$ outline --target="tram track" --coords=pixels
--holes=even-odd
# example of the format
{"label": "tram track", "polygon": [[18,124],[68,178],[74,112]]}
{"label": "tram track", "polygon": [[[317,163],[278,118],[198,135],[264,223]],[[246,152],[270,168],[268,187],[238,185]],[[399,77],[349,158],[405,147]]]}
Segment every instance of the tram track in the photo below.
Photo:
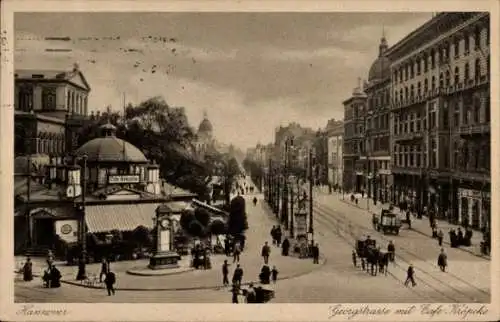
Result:
{"label": "tram track", "polygon": [[[453,302],[481,302],[479,299],[485,296],[490,296],[489,293],[470,283],[452,273],[449,272],[439,278],[433,276],[436,271],[414,264],[414,266],[419,272],[427,277],[425,280],[417,274],[416,279],[418,283],[426,285],[430,289],[441,296]],[[331,232],[334,233],[343,239],[349,244],[354,247],[354,240],[362,234],[360,233],[355,233],[355,229],[364,232],[374,229],[369,225],[362,225],[353,221],[348,219],[344,214],[320,203],[316,202],[314,204],[316,217],[317,222],[332,228]],[[399,246],[396,255],[396,260],[392,266],[396,267],[402,272],[405,277],[407,269],[398,263],[401,262],[408,264],[412,263],[417,260],[434,268],[433,264],[427,264],[427,260],[404,247]],[[471,290],[473,294],[466,293],[451,284],[462,284],[467,290]],[[390,240],[378,232],[374,231],[374,234],[382,241],[388,242]],[[444,292],[433,284],[433,282],[445,288],[449,292]],[[388,272],[394,278],[401,280],[390,272]],[[351,240],[347,237],[343,235],[351,236]],[[407,257],[413,257],[413,261]],[[422,295],[416,291],[416,295]]]}

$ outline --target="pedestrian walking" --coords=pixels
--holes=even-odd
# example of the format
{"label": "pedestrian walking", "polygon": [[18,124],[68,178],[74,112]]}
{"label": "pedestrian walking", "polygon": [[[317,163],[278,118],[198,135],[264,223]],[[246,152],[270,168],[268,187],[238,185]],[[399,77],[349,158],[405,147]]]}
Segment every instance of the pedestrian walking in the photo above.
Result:
{"label": "pedestrian walking", "polygon": [[288,256],[289,254],[290,242],[286,236],[281,246],[282,248],[282,256]]}
{"label": "pedestrian walking", "polygon": [[395,258],[395,246],[392,240],[391,240],[388,245],[387,249],[389,254],[389,258],[391,262],[394,262]]}
{"label": "pedestrian walking", "polygon": [[439,246],[442,246],[443,238],[444,238],[444,234],[442,230],[439,230],[438,234],[437,232],[437,237]]}
{"label": "pedestrian walking", "polygon": [[100,275],[100,277],[99,277],[101,284],[103,280],[102,279],[103,275],[106,276],[106,275],[110,270],[110,265],[109,260],[108,260],[105,258],[102,259]]}
{"label": "pedestrian walking", "polygon": [[108,296],[115,295],[115,292],[114,285],[116,281],[116,277],[114,273],[112,271],[108,271],[106,274],[104,282],[105,283],[108,294]]}
{"label": "pedestrian walking", "polygon": [[312,247],[313,263],[315,264],[319,264],[319,244],[317,243]]}
{"label": "pedestrian walking", "polygon": [[27,257],[25,264],[23,266],[23,270],[22,268],[23,274],[23,280],[25,281],[29,281],[33,280],[32,266],[32,262],[30,257]]}
{"label": "pedestrian walking", "polygon": [[266,264],[268,264],[269,257],[271,250],[268,244],[268,242],[265,242],[264,246],[262,247],[261,254],[262,258],[263,257],[265,265]]}
{"label": "pedestrian walking", "polygon": [[276,245],[279,247],[281,244],[282,234],[281,227],[278,225],[276,229]]}
{"label": "pedestrian walking", "polygon": [[233,274],[232,283],[237,285],[240,286],[242,281],[243,274],[243,270],[240,266],[240,264],[237,264],[237,266]]}
{"label": "pedestrian walking", "polygon": [[276,243],[276,227],[274,224],[270,232],[270,234],[272,238],[272,242],[274,246]]}
{"label": "pedestrian walking", "polygon": [[276,267],[277,266],[273,266],[273,268],[271,272],[272,278],[273,283],[275,284],[277,280],[278,273],[279,273]]}
{"label": "pedestrian walking", "polygon": [[415,275],[414,269],[412,264],[410,264],[407,270],[407,277],[404,283],[405,286],[408,286],[409,282],[411,282],[413,287],[416,286],[416,283],[414,279],[414,273]]}
{"label": "pedestrian walking", "polygon": [[441,248],[441,251],[438,257],[438,266],[440,267],[441,271],[445,272],[446,271],[447,263],[447,256],[443,248]]}
{"label": "pedestrian walking", "polygon": [[239,264],[240,259],[240,255],[241,251],[239,242],[235,242],[234,244],[233,255],[233,263],[238,262]]}
{"label": "pedestrian walking", "polygon": [[356,252],[354,249],[352,252],[352,260],[354,267],[357,267],[357,257]]}
{"label": "pedestrian walking", "polygon": [[229,265],[227,261],[228,260],[224,260],[224,262],[222,266],[223,281],[223,285],[225,286],[229,285],[229,281],[228,277],[229,271]]}
{"label": "pedestrian walking", "polygon": [[84,256],[83,255],[79,258],[78,263],[78,269],[77,273],[76,280],[81,281],[86,279],[87,278],[86,273],[86,265]]}

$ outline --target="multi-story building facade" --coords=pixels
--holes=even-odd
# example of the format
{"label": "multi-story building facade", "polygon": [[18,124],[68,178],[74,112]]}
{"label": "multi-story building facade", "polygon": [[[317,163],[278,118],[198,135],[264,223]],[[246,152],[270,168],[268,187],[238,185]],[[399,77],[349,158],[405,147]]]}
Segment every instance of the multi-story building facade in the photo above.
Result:
{"label": "multi-story building facade", "polygon": [[88,115],[88,98],[90,87],[81,71],[75,66],[73,70],[69,71],[39,70],[15,70],[15,79],[14,111],[15,117],[15,155],[30,154],[61,156],[77,148],[77,140],[78,130]]}
{"label": "multi-story building facade", "polygon": [[364,85],[364,91],[367,96],[367,107],[364,114],[365,126],[365,142],[364,146],[365,150],[361,152],[359,163],[363,168],[366,191],[367,195],[375,200],[379,200],[388,201],[391,189],[392,181],[390,166],[390,131],[389,127],[390,107],[390,62],[386,55],[388,45],[384,36],[382,36],[378,56],[370,68],[367,81]]}
{"label": "multi-story building facade", "polygon": [[407,198],[420,207],[429,206],[437,210],[440,215],[446,210],[453,221],[461,222],[465,220],[474,227],[488,228],[490,215],[490,86],[489,14],[477,12],[461,13],[440,13],[386,51],[391,63],[392,116],[391,120],[392,142],[392,172],[394,176],[395,201]]}
{"label": "multi-story building facade", "polygon": [[350,192],[354,191],[359,192],[365,188],[365,181],[363,178],[364,165],[358,161],[361,155],[361,151],[364,151],[365,122],[364,118],[367,99],[366,94],[362,91],[361,84],[359,80],[359,85],[354,90],[351,97],[343,102],[344,108],[344,123],[343,162],[343,191]]}
{"label": "multi-story building facade", "polygon": [[344,125],[343,121],[338,121],[334,120],[331,122],[329,122],[326,128],[327,143],[328,159],[327,161],[328,165],[328,184],[334,187],[342,187],[343,183],[343,147]]}

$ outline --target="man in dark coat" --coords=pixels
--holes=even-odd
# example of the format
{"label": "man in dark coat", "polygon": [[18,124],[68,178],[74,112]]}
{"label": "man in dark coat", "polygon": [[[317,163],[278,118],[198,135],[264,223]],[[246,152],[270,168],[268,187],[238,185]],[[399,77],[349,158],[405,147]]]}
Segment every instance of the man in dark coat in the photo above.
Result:
{"label": "man in dark coat", "polygon": [[313,263],[315,264],[319,264],[319,244],[317,243],[312,247]]}
{"label": "man in dark coat", "polygon": [[86,273],[86,265],[84,257],[83,256],[79,258],[78,265],[78,270],[76,278],[78,281],[84,280],[87,278]]}
{"label": "man in dark coat", "polygon": [[259,278],[262,284],[268,284],[270,283],[270,279],[271,271],[268,265],[264,265],[261,270],[260,275],[259,273]]}
{"label": "man in dark coat", "polygon": [[263,257],[265,265],[266,264],[268,264],[269,256],[271,251],[267,241],[264,245],[262,248],[261,253],[262,258]]}
{"label": "man in dark coat", "polygon": [[224,260],[224,262],[222,266],[223,281],[223,285],[225,286],[229,285],[228,275],[229,273],[229,265],[227,261],[228,260]]}
{"label": "man in dark coat", "polygon": [[438,234],[437,232],[437,237],[439,246],[442,246],[442,242],[443,240],[444,234],[442,230],[439,230]]}
{"label": "man in dark coat", "polygon": [[105,283],[108,294],[108,296],[115,295],[115,292],[114,285],[116,281],[116,277],[114,273],[110,271],[107,272],[109,273],[107,273],[104,281]]}
{"label": "man in dark coat", "polygon": [[239,303],[238,298],[239,292],[240,294],[240,290],[238,286],[239,285],[233,284],[232,289],[232,302],[233,304],[237,304]]}
{"label": "man in dark coat", "polygon": [[61,285],[60,281],[61,277],[62,277],[60,271],[54,266],[56,265],[52,265],[50,271],[50,280],[51,282],[50,287],[53,288],[59,288]]}
{"label": "man in dark coat", "polygon": [[446,270],[447,262],[447,257],[446,253],[445,253],[443,248],[442,247],[441,252],[438,257],[438,265],[443,272],[447,271]]}
{"label": "man in dark coat", "polygon": [[276,226],[273,226],[270,232],[270,234],[272,238],[273,245],[277,244],[276,243]]}
{"label": "man in dark coat", "polygon": [[389,256],[389,260],[392,262],[394,262],[395,258],[395,246],[392,240],[388,243],[387,249]]}
{"label": "man in dark coat", "polygon": [[407,277],[404,283],[405,286],[408,286],[409,282],[411,282],[413,287],[416,286],[416,283],[414,279],[414,269],[412,264],[409,265],[407,272]]}
{"label": "man in dark coat", "polygon": [[458,246],[460,246],[464,245],[464,235],[460,227],[458,229],[457,238],[457,242]]}
{"label": "man in dark coat", "polygon": [[281,245],[282,233],[280,226],[279,225],[276,229],[276,243],[278,247]]}
{"label": "man in dark coat", "polygon": [[289,238],[285,238],[282,244],[282,255],[284,256],[288,256],[289,254],[290,243],[288,239]]}
{"label": "man in dark coat", "polygon": [[240,266],[240,264],[237,264],[237,266],[233,274],[232,283],[239,286],[241,285],[243,274],[243,270]]}

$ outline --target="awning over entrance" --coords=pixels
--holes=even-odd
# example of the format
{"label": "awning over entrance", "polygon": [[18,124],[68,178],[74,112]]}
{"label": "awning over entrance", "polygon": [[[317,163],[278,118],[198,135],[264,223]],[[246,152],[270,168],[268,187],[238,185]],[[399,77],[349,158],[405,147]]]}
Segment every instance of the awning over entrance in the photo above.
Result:
{"label": "awning over entrance", "polygon": [[139,226],[143,226],[150,229],[154,227],[155,210],[161,204],[157,203],[145,203],[143,204],[118,204],[87,206],[86,209],[85,218],[88,229],[89,232],[93,233],[108,232],[113,230],[126,231],[132,231]]}

